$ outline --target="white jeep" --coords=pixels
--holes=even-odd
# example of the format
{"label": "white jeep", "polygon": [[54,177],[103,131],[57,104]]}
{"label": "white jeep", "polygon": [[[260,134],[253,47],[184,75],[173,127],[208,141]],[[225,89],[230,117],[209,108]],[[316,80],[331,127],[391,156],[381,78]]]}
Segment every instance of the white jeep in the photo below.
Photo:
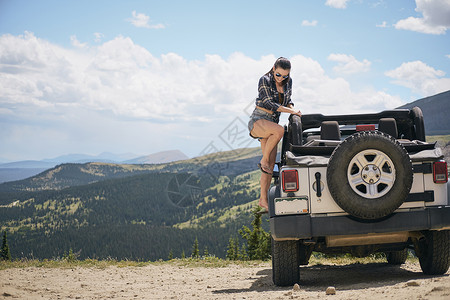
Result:
{"label": "white jeep", "polygon": [[341,253],[350,253],[355,256],[362,257],[378,252],[385,252],[389,264],[401,264],[405,262],[409,248],[414,249],[424,274],[444,274],[448,270],[450,263],[450,210],[447,163],[443,159],[443,154],[436,144],[426,142],[422,111],[417,106],[410,110],[394,110],[373,114],[327,116],[316,114],[290,117],[283,139],[279,172],[274,172],[275,184],[269,191],[269,217],[272,240],[272,258],[273,280],[276,285],[283,286],[292,285],[300,280],[300,265],[307,265],[312,251],[330,254]]}

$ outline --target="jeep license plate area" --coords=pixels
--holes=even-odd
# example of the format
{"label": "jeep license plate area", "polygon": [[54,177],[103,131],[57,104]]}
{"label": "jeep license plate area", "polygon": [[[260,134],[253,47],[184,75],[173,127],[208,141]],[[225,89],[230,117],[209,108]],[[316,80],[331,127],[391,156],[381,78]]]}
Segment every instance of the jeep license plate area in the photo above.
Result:
{"label": "jeep license plate area", "polygon": [[275,214],[277,215],[296,214],[304,214],[308,213],[308,197],[306,196],[302,196],[298,197],[280,198],[275,198]]}

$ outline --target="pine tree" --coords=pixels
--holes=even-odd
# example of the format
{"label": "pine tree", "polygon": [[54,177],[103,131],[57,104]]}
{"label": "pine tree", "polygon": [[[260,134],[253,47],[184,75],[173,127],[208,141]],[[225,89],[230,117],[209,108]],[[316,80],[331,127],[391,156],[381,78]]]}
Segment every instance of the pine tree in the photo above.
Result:
{"label": "pine tree", "polygon": [[187,256],[185,256],[185,252],[183,249],[181,256],[182,260],[183,259]]}
{"label": "pine tree", "polygon": [[209,256],[209,252],[207,247],[205,246],[203,254],[203,257],[208,257]]}
{"label": "pine tree", "polygon": [[192,253],[191,257],[194,258],[199,258],[199,252],[198,239],[196,238],[194,242]]}
{"label": "pine tree", "polygon": [[235,250],[235,242],[233,238],[231,237],[230,236],[229,242],[227,248],[227,250],[226,259],[231,260],[235,260],[236,255]]}
{"label": "pine tree", "polygon": [[266,260],[270,259],[271,255],[271,238],[270,233],[266,232],[263,230],[261,230],[260,235],[259,242],[259,246],[256,252],[257,259]]}
{"label": "pine tree", "polygon": [[232,260],[236,260],[240,259],[239,246],[239,240],[236,236],[235,238],[231,237],[230,236],[228,247],[227,245],[227,250],[226,259]]}
{"label": "pine tree", "polygon": [[3,238],[2,246],[0,250],[0,260],[6,260],[11,261],[11,256],[9,247],[7,239],[7,235],[6,231],[4,231]]}
{"label": "pine tree", "polygon": [[239,242],[239,238],[237,237],[235,237],[234,242],[234,254],[235,252],[234,260],[238,260],[240,259],[239,244],[240,244]]}
{"label": "pine tree", "polygon": [[246,244],[242,244],[242,246],[239,252],[239,254],[238,258],[241,260],[247,260],[249,259],[245,245]]}
{"label": "pine tree", "polygon": [[261,214],[257,213],[262,209],[258,206],[254,211],[254,219],[251,224],[252,224],[252,231],[247,226],[243,226],[241,230],[239,230],[240,235],[247,241],[247,250],[248,259],[253,260],[265,260],[270,258],[270,235],[262,229],[261,222]]}
{"label": "pine tree", "polygon": [[172,260],[173,258],[173,253],[172,249],[170,249],[168,257],[168,260]]}

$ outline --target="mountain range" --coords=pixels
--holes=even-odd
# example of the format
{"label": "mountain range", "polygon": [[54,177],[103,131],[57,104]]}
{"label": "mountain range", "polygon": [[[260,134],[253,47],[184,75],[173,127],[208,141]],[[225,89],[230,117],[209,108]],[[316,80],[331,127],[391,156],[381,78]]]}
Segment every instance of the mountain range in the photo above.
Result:
{"label": "mountain range", "polygon": [[413,102],[407,104],[398,108],[403,108],[410,109],[415,106],[420,107],[423,113],[424,119],[425,130],[427,135],[449,135],[450,133],[450,90],[445,92],[432,96],[417,100]]}
{"label": "mountain range", "polygon": [[0,183],[5,182],[19,180],[27,178],[64,163],[81,163],[94,162],[134,164],[158,164],[189,159],[186,155],[179,150],[167,150],[144,156],[139,156],[131,153],[119,154],[115,154],[107,152],[102,153],[96,156],[81,154],[69,154],[50,159],[18,161],[0,164]]}

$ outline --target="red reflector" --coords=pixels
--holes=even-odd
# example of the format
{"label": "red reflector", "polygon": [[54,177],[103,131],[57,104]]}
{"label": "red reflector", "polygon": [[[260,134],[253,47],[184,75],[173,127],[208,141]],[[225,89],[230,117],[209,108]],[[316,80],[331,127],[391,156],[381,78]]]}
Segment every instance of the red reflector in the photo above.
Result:
{"label": "red reflector", "polygon": [[448,174],[447,163],[444,161],[440,161],[438,162],[434,162],[433,165],[433,179],[435,183],[446,183],[448,180]]}
{"label": "red reflector", "polygon": [[375,129],[375,125],[356,125],[356,131],[374,131]]}
{"label": "red reflector", "polygon": [[299,187],[298,186],[298,174],[297,170],[293,169],[295,170],[286,170],[282,172],[282,178],[283,190],[286,192],[293,192],[298,191]]}

